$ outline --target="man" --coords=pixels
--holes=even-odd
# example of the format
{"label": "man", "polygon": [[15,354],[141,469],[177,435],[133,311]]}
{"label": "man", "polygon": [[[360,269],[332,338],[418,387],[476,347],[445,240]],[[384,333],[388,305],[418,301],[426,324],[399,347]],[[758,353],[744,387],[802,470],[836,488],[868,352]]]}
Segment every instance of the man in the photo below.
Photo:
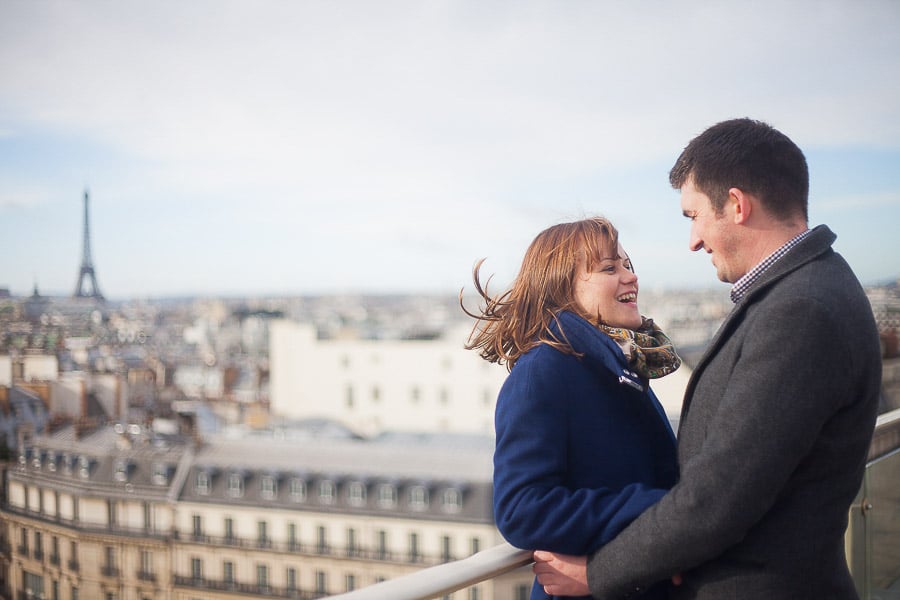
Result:
{"label": "man", "polygon": [[687,384],[678,435],[680,479],[674,488],[611,541],[590,557],[573,557],[536,551],[534,571],[549,594],[561,595],[591,594],[600,599],[634,597],[654,582],[673,578],[673,598],[740,599],[857,598],[846,563],[843,542],[849,507],[859,489],[876,416],[881,376],[881,359],[876,327],[865,293],[843,258],[830,248],[836,236],[825,226],[807,229],[808,168],[802,152],[791,140],[767,124],[745,118],[716,124],[689,143],[669,173],[673,188],[680,189],[682,212],[691,221],[690,250],[708,252],[720,280],[731,283],[734,308],[720,328]]}

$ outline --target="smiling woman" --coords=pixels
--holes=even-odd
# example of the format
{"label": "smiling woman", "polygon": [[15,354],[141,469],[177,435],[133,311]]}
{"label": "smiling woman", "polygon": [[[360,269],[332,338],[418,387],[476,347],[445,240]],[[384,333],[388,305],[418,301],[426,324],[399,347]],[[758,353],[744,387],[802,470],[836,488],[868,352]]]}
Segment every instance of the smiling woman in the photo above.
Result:
{"label": "smiling woman", "polygon": [[[527,249],[518,275],[509,290],[492,297],[480,280],[481,261],[474,268],[474,285],[484,304],[478,314],[465,311],[477,321],[467,347],[478,350],[487,361],[507,364],[510,371],[497,400],[494,466],[494,513],[499,530],[512,545],[525,549],[550,549],[569,554],[587,554],[612,538],[676,482],[675,440],[663,410],[649,386],[649,379],[661,377],[677,369],[681,362],[667,337],[638,311],[638,281],[627,254],[619,243],[617,229],[606,219],[598,217],[553,226],[541,232]],[[551,598],[538,584],[534,584],[531,599]],[[651,590],[645,598],[665,597],[663,588]]]}

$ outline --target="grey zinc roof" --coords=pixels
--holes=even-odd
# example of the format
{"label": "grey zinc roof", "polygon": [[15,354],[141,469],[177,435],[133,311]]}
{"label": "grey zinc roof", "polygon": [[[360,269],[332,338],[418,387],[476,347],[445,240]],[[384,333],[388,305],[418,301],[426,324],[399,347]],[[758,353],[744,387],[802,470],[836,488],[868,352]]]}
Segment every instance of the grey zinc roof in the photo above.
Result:
{"label": "grey zinc roof", "polygon": [[193,461],[195,465],[226,469],[243,468],[252,471],[274,470],[280,472],[317,473],[349,476],[479,482],[490,482],[492,474],[492,439],[483,437],[466,436],[395,435],[369,440],[347,439],[275,439],[271,438],[227,439],[219,438],[208,440],[199,448]]}

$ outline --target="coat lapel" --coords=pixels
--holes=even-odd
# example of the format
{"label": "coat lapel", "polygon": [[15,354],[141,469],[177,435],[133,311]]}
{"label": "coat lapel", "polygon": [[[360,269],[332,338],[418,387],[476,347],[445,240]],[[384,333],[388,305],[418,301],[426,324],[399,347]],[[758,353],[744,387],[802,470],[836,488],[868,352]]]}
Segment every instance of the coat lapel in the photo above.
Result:
{"label": "coat lapel", "polygon": [[741,302],[737,304],[722,323],[690,376],[685,392],[679,423],[679,431],[686,420],[696,383],[710,360],[717,353],[720,346],[735,327],[740,317],[752,303],[754,298],[789,273],[830,250],[836,236],[827,226],[819,225],[803,241],[771,266],[747,292]]}

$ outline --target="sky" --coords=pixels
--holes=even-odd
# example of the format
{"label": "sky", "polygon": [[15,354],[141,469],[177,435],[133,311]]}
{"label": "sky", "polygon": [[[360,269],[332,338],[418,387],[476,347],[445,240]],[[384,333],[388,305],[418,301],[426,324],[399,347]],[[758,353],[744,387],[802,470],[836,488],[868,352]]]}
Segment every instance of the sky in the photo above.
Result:
{"label": "sky", "polygon": [[601,214],[613,221],[645,287],[665,289],[720,285],[707,255],[688,251],[688,221],[681,216],[678,192],[668,185],[668,170],[689,140],[716,122],[740,116],[764,120],[790,136],[806,153],[811,175],[810,225],[825,223],[839,236],[835,245],[866,285],[900,277],[900,3],[894,0],[713,2],[705,1],[508,1],[172,0],[62,1],[0,0],[0,286],[15,295],[70,295],[76,287],[82,255],[83,195],[90,193],[91,255],[100,291],[110,300],[192,295],[251,296],[341,293],[452,293],[471,288],[471,266],[482,257],[498,291],[514,277],[526,247],[538,232],[555,223]]}

